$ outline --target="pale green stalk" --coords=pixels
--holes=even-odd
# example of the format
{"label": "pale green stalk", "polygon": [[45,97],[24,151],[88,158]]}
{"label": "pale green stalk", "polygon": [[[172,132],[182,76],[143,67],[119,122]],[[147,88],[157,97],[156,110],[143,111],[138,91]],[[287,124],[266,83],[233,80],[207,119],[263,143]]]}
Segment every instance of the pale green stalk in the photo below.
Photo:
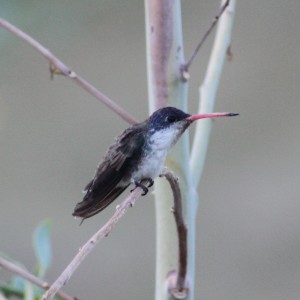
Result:
{"label": "pale green stalk", "polygon": [[[233,25],[234,13],[236,0],[231,0],[229,5],[220,19],[217,30],[213,47],[204,81],[199,90],[200,94],[199,105],[199,113],[205,113],[213,112],[217,92],[226,56],[227,51],[230,47],[232,27]],[[196,129],[191,153],[190,166],[194,185],[198,185],[203,171],[212,125],[213,120],[206,119],[196,123]]]}
{"label": "pale green stalk", "polygon": [[[146,18],[147,54],[149,102],[149,109],[151,113],[158,108],[167,105],[178,107],[186,111],[187,109],[187,83],[181,80],[180,67],[184,62],[181,16],[181,6],[179,0],[145,0]],[[177,268],[178,260],[178,238],[171,209],[173,205],[173,197],[168,184],[165,179],[160,179],[155,182],[156,228],[156,300],[171,299],[167,290],[167,276],[168,272]],[[189,142],[188,135],[186,132],[168,158],[167,164],[176,174],[179,177],[184,199],[188,198],[191,179],[189,169]]]}

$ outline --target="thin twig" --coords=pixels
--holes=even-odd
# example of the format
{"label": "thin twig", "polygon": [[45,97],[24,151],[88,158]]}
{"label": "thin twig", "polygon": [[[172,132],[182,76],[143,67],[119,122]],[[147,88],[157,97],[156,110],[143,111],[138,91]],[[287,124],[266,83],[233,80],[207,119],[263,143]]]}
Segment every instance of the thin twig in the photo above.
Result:
{"label": "thin twig", "polygon": [[[66,268],[51,286],[47,292],[43,295],[42,300],[51,300],[60,289],[64,285],[68,282],[70,278],[85,258],[95,247],[103,238],[108,236],[111,231],[120,219],[124,216],[128,209],[134,205],[136,201],[141,195],[143,191],[140,187],[138,187],[119,205],[118,205],[115,212],[105,225],[101,228],[81,247],[76,255],[70,263]],[[144,181],[144,184],[149,184],[149,181]]]}
{"label": "thin twig", "polygon": [[189,76],[188,73],[188,71],[194,59],[198,53],[200,49],[206,40],[209,35],[216,25],[218,21],[228,6],[230,2],[230,0],[226,0],[224,4],[221,7],[219,12],[215,17],[212,22],[211,25],[202,38],[196,47],[189,60],[183,65],[181,69],[182,75],[183,78],[187,80]]}
{"label": "thin twig", "polygon": [[48,60],[50,64],[50,68],[51,76],[55,74],[62,74],[73,80],[74,82],[89,93],[94,96],[104,104],[116,113],[127,122],[130,124],[134,124],[138,121],[116,103],[88,82],[73,71],[55,56],[47,49],[42,45],[27,34],[5,20],[0,17],[0,26],[6,29],[20,38],[35,49],[40,53]]}
{"label": "thin twig", "polygon": [[[0,257],[0,266],[9,271],[22,277],[26,280],[45,290],[49,288],[49,284],[41,279],[35,276],[24,269],[9,261],[2,257]],[[64,292],[60,291],[56,294],[62,299],[67,300],[78,300],[78,298],[69,295]]]}
{"label": "thin twig", "polygon": [[[187,268],[188,256],[187,258],[188,249],[187,232],[187,228],[184,222],[182,202],[182,197],[178,179],[171,171],[165,168],[163,175],[168,181],[171,187],[173,193],[174,203],[173,211],[178,235],[178,270],[176,276],[176,281],[174,287],[171,281],[169,288],[170,293],[177,299],[182,299],[186,298],[188,292],[187,279],[186,281]],[[173,277],[172,271],[169,275]]]}

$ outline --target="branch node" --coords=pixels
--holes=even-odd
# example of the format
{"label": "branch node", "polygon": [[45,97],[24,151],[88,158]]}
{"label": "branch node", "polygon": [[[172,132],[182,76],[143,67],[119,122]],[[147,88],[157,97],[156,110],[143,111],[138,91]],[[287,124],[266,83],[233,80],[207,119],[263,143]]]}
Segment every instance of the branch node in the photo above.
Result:
{"label": "branch node", "polygon": [[180,68],[180,70],[181,78],[183,82],[187,82],[190,78],[190,75],[188,71],[188,65],[186,64],[182,64]]}
{"label": "branch node", "polygon": [[230,63],[233,59],[234,54],[233,56],[233,54],[231,45],[229,45],[226,52],[227,59]]}
{"label": "branch node", "polygon": [[47,289],[51,286],[46,282],[43,282],[45,283],[42,283],[42,287],[43,289]]}
{"label": "branch node", "polygon": [[51,81],[52,80],[54,79],[54,75],[62,75],[66,76],[65,75],[56,65],[51,62],[49,62],[49,68]]}
{"label": "branch node", "polygon": [[182,299],[186,299],[188,295],[189,289],[187,281],[186,283],[185,281],[184,286],[180,287],[179,288],[177,284],[178,278],[178,273],[174,270],[173,270],[168,273],[167,277],[168,291],[170,295],[174,298],[179,300]]}
{"label": "branch node", "polygon": [[70,70],[68,73],[69,78],[73,79],[77,77],[77,75],[74,71]]}

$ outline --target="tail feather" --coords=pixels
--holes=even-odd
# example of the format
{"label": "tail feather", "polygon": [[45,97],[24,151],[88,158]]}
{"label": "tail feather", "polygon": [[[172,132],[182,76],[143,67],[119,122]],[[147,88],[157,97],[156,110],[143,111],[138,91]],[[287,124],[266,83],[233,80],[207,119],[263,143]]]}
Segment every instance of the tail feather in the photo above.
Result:
{"label": "tail feather", "polygon": [[87,194],[83,201],[80,202],[76,204],[76,206],[72,215],[74,216],[81,217],[84,219],[91,217],[98,213],[104,209],[116,199],[129,185],[130,184],[123,186],[118,186],[116,187],[104,198],[97,197],[97,195]]}

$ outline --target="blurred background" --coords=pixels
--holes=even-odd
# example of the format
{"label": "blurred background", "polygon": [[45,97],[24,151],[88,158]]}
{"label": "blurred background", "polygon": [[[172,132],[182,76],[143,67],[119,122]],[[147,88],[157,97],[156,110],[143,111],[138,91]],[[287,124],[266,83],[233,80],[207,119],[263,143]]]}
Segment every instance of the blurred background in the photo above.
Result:
{"label": "blurred background", "polygon": [[[198,215],[196,288],[197,299],[299,299],[300,291],[300,123],[299,119],[300,65],[299,51],[300,45],[300,4],[299,0],[279,1],[237,1],[232,43],[233,60],[225,64],[215,110],[240,112],[239,118],[215,122],[203,177],[200,187],[200,207]],[[46,278],[51,282],[58,276],[80,247],[113,213],[115,205],[79,226],[79,222],[71,216],[74,206],[82,197],[81,191],[91,178],[100,159],[115,136],[128,126],[106,107],[66,78],[57,76],[51,82],[47,63],[36,51],[0,27],[0,250],[32,269],[35,261],[31,238],[34,230],[40,221],[49,218],[53,220],[53,265]],[[77,72],[142,121],[148,116],[143,1],[65,0],[40,1],[34,0],[0,0],[1,16],[16,25],[39,41]],[[155,232],[154,202],[150,195],[139,200],[118,225],[110,236],[99,245],[79,268],[65,288],[66,292],[84,299],[153,299],[154,290]],[[219,8],[219,1],[182,1],[185,53],[188,58]],[[198,104],[198,89],[205,72],[213,38],[211,35],[191,68],[189,112],[195,112]],[[0,279],[11,278],[10,273],[0,269]]]}

